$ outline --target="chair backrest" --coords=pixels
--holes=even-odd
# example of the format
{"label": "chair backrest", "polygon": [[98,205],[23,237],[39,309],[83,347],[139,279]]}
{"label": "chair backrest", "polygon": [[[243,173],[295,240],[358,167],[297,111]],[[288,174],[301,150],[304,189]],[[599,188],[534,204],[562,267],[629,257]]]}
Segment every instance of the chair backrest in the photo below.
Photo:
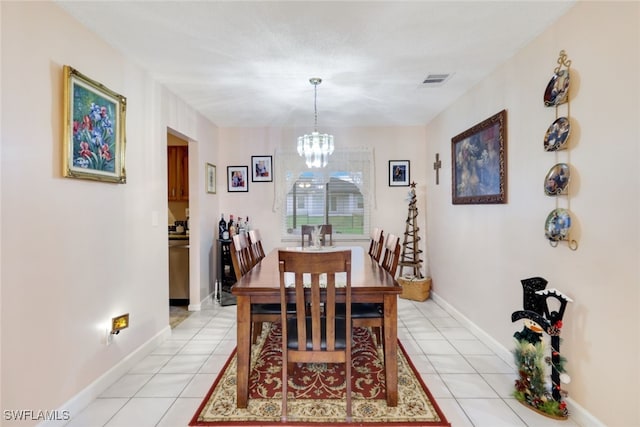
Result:
{"label": "chair backrest", "polygon": [[385,245],[385,252],[383,260],[381,264],[383,268],[395,277],[400,255],[400,250],[399,237],[392,234],[388,234]]}
{"label": "chair backrest", "polygon": [[[351,250],[307,252],[279,250],[279,261],[282,335],[282,367],[283,419],[286,419],[287,407],[287,383],[289,366],[293,369],[293,363],[345,363],[347,418],[351,417],[351,264]],[[294,293],[296,312],[295,317],[287,314],[287,304]],[[336,299],[344,293],[344,311],[336,315]],[[338,293],[336,288],[343,288]]]}
{"label": "chair backrest", "polygon": [[374,228],[373,232],[371,234],[371,239],[368,254],[374,259],[379,262],[382,252],[384,245],[384,239],[383,230],[378,228]]}
{"label": "chair backrest", "polygon": [[[324,252],[306,252],[279,250],[281,301],[283,308],[283,342],[287,335],[286,308],[288,289],[294,289],[295,294],[296,316],[293,320],[296,324],[297,340],[297,351],[328,352],[336,350],[336,288],[344,288],[344,300],[346,315],[341,313],[339,317],[343,318],[348,325],[342,333],[348,331],[350,337],[351,307],[351,250]],[[351,341],[347,339],[341,346],[350,345]],[[316,361],[317,357],[308,361]]]}
{"label": "chair backrest", "polygon": [[238,234],[233,236],[231,244],[231,254],[232,262],[236,277],[237,281],[252,268],[254,264],[249,248],[246,236],[245,234]]}
{"label": "chair backrest", "polygon": [[251,229],[248,234],[249,234],[249,244],[254,262],[254,263],[259,261],[263,259],[265,255],[259,230],[257,229]]}
{"label": "chair backrest", "polygon": [[[317,226],[311,225],[301,225],[301,247],[309,246],[313,246],[313,235],[316,230]],[[320,232],[321,245],[324,246],[329,245],[333,245],[332,238],[333,233],[331,224],[325,224],[318,227],[321,227]]]}

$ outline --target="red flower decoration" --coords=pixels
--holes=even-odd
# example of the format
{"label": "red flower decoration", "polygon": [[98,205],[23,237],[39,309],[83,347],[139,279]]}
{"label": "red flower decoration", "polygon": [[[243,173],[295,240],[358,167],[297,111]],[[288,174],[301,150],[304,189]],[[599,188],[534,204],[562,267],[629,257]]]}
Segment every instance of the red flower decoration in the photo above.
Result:
{"label": "red flower decoration", "polygon": [[91,156],[91,152],[89,149],[89,144],[86,142],[84,141],[80,143],[80,148],[79,154],[81,157],[88,158]]}
{"label": "red flower decoration", "polygon": [[111,153],[110,153],[108,145],[104,144],[103,144],[100,149],[102,158],[108,161],[111,160]]}

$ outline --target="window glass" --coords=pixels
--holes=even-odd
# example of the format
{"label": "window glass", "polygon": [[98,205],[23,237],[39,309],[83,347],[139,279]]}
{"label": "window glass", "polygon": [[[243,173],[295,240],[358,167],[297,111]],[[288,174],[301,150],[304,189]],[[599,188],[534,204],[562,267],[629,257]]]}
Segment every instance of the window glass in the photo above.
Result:
{"label": "window glass", "polygon": [[274,208],[281,213],[281,231],[283,240],[297,239],[302,225],[310,225],[331,224],[333,229],[333,241],[369,238],[369,212],[375,192],[372,187],[373,177],[373,153],[371,149],[359,148],[333,153],[326,168],[307,168],[302,158],[295,153],[276,151],[276,181]]}
{"label": "window glass", "polygon": [[293,187],[288,193],[286,199],[286,227],[289,233],[295,233],[295,230],[299,230],[301,225],[307,225],[332,224],[334,234],[351,235],[364,235],[364,207],[363,196],[358,187],[351,182],[351,173],[332,172],[328,182],[323,182],[323,175],[310,172],[303,172]]}

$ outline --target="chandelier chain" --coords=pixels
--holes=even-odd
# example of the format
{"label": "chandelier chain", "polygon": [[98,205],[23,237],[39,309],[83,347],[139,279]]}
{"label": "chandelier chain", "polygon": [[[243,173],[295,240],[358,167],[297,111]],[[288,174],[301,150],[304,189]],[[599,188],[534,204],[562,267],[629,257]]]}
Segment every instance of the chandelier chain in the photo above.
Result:
{"label": "chandelier chain", "polygon": [[318,132],[317,131],[318,129],[317,122],[317,84],[319,83],[314,83],[314,131]]}

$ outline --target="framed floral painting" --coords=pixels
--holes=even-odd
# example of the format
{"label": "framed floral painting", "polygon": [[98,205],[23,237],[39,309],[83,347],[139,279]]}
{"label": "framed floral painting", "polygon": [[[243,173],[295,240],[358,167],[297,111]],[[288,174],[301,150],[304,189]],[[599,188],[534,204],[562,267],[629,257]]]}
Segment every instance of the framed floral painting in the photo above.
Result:
{"label": "framed floral painting", "polygon": [[63,113],[64,127],[64,137],[63,173],[65,177],[95,180],[105,182],[126,183],[125,164],[125,132],[126,98],[91,79],[66,64],[63,69],[64,75],[64,109]]}

